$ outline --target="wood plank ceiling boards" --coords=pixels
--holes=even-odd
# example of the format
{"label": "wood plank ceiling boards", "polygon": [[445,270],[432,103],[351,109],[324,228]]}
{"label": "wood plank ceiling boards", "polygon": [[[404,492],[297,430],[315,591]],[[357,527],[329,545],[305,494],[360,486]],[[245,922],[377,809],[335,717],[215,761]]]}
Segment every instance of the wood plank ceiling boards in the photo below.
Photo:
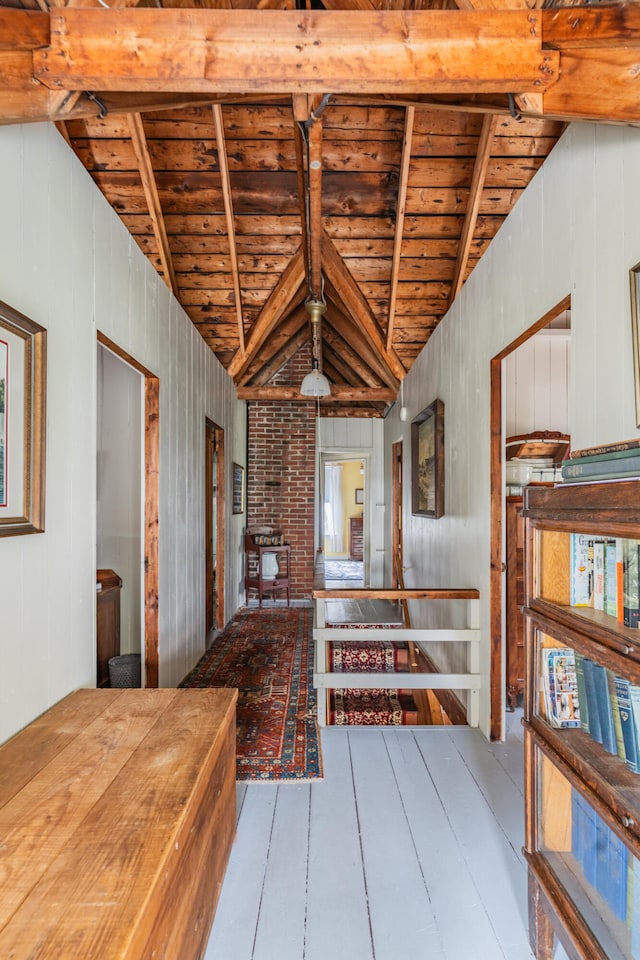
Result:
{"label": "wood plank ceiling boards", "polygon": [[553,148],[567,121],[638,124],[640,115],[636,78],[640,39],[640,3],[580,6],[525,0],[279,0],[73,0],[47,5],[46,0],[0,0],[0,123],[52,120],[64,135],[104,195],[236,383],[241,397],[300,400],[298,384],[286,382],[281,370],[299,352],[310,358],[311,328],[303,303],[311,295],[325,298],[328,307],[320,322],[320,365],[332,384],[332,395],[321,400],[323,415],[383,416],[398,386],[521,194]]}

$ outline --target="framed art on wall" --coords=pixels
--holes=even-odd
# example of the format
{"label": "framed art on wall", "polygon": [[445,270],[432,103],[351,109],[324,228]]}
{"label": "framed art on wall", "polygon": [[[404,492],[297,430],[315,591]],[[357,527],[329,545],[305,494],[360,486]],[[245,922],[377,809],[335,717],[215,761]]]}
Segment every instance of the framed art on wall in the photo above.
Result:
{"label": "framed art on wall", "polygon": [[6,536],[44,532],[45,473],[46,373],[46,330],[8,305],[0,301],[0,536]]}
{"label": "framed art on wall", "polygon": [[234,462],[233,467],[232,509],[232,514],[240,514],[244,512],[244,467],[235,463]]}
{"label": "framed art on wall", "polygon": [[411,426],[411,456],[412,472],[411,476],[412,514],[433,518],[440,518],[444,513],[445,498],[444,481],[444,404],[437,398],[413,420]]}

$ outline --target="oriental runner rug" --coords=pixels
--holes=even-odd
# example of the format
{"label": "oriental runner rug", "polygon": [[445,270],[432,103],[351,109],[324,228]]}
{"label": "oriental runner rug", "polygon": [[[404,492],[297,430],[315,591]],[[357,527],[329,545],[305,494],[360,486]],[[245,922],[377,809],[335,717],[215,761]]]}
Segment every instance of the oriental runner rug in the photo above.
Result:
{"label": "oriental runner rug", "polygon": [[[337,725],[414,725],[418,723],[418,709],[411,690],[378,688],[368,689],[353,688],[343,689],[339,688],[331,691],[329,705],[329,723]],[[408,644],[404,643],[379,642],[369,645],[355,641],[335,642],[329,644],[329,656],[332,672],[402,673],[410,671]]]}
{"label": "oriental runner rug", "polygon": [[322,778],[322,762],[317,724],[316,692],[313,686],[313,648],[312,631],[313,611],[310,606],[266,609],[241,609],[182,683],[181,687],[233,687],[238,688],[236,778],[241,781],[264,782],[303,782]]}

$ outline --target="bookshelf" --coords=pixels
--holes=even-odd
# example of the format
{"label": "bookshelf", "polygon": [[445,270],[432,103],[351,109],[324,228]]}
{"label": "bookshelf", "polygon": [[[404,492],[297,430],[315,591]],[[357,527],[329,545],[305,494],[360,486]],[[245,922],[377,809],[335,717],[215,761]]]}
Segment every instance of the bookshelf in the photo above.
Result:
{"label": "bookshelf", "polygon": [[[525,758],[526,856],[529,867],[529,920],[531,947],[537,960],[552,960],[558,940],[570,957],[589,960],[640,960],[640,629],[624,624],[633,620],[634,593],[639,592],[626,557],[637,558],[640,541],[640,480],[526,488],[524,501],[526,570]],[[619,567],[610,569],[606,610],[594,607],[605,602],[593,587],[602,569],[603,542],[618,550]],[[612,605],[618,591],[625,603]]]}

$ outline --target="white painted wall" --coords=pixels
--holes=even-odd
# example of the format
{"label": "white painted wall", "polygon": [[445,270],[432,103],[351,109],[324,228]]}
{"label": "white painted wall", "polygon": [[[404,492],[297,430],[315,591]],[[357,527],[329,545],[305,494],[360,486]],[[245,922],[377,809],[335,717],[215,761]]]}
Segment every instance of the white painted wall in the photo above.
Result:
{"label": "white painted wall", "polygon": [[569,432],[569,409],[568,404],[569,382],[570,330],[553,329],[540,331],[511,353],[504,361],[503,374],[503,395],[505,399],[505,438],[537,431]]}
{"label": "white painted wall", "polygon": [[[638,129],[575,124],[569,128],[517,204],[404,381],[404,403],[410,412],[407,423],[399,421],[397,403],[385,421],[386,476],[390,476],[390,443],[402,437],[404,448],[404,552],[406,585],[477,587],[481,590],[482,657],[484,690],[481,699],[481,727],[488,734],[490,709],[488,693],[489,669],[490,473],[490,360],[570,293],[572,295],[571,365],[568,396],[569,428],[574,449],[638,436],[635,418],[628,270],[640,260],[640,187],[636,179],[640,163],[640,133]],[[446,515],[437,521],[410,515],[410,420],[437,396],[445,403]],[[420,608],[413,610],[414,623],[423,622]]]}
{"label": "white painted wall", "polygon": [[[321,418],[317,436],[323,458],[338,459],[356,456],[363,459],[365,467],[365,498],[363,518],[365,570],[369,568],[369,584],[374,587],[383,586],[385,551],[384,537],[385,533],[384,436],[384,425],[382,419],[348,418]],[[319,492],[319,483],[315,488]]]}
{"label": "white painted wall", "polygon": [[[232,382],[91,181],[90,177],[51,124],[0,127],[0,205],[3,229],[0,233],[0,298],[48,329],[46,500],[46,531],[40,535],[0,538],[0,742],[76,687],[95,685],[96,453],[96,333],[101,331],[160,378],[160,510],[159,533],[160,595],[159,622],[160,685],[176,685],[204,650],[204,424],[206,415],[227,431],[227,500],[231,499],[231,463],[246,463],[246,424],[243,403],[237,401]],[[228,618],[239,605],[239,564],[228,563],[224,582]],[[239,555],[243,517],[228,515],[226,535],[228,556]]]}

